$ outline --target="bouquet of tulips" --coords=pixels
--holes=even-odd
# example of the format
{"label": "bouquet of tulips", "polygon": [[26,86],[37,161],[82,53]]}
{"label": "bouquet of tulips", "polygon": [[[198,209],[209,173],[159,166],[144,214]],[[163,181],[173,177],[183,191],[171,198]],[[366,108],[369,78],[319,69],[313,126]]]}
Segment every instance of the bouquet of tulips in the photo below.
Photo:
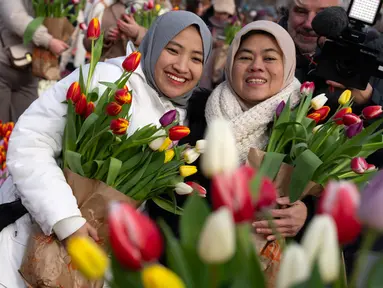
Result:
{"label": "bouquet of tulips", "polygon": [[4,124],[0,122],[0,186],[3,184],[8,176],[8,171],[6,165],[6,155],[8,147],[9,139],[12,132],[14,126],[13,122],[4,123]]}
{"label": "bouquet of tulips", "polygon": [[156,19],[159,16],[165,12],[163,7],[159,4],[154,5],[154,4],[153,0],[144,3],[141,9],[137,10],[136,9],[133,4],[130,8],[130,13],[133,15],[135,20],[139,25],[148,29]]}
{"label": "bouquet of tulips", "polygon": [[225,44],[230,45],[234,39],[235,36],[237,32],[239,32],[242,27],[241,23],[238,18],[237,16],[233,16],[229,24],[226,25],[224,29],[225,40]]}
{"label": "bouquet of tulips", "polygon": [[[342,180],[331,180],[325,188],[320,200],[317,213],[308,227],[300,245],[293,243],[283,247],[281,264],[274,279],[270,279],[259,261],[263,254],[273,253],[273,250],[259,250],[254,245],[251,224],[255,215],[268,216],[277,196],[276,188],[268,177],[248,166],[239,166],[236,154],[235,140],[228,124],[216,119],[208,128],[206,151],[202,159],[202,167],[205,174],[212,178],[212,212],[204,200],[195,195],[187,199],[180,223],[180,239],[175,238],[167,225],[161,221],[156,225],[152,220],[127,204],[115,202],[110,205],[108,218],[109,228],[109,237],[113,253],[110,264],[108,256],[88,238],[73,238],[68,243],[68,250],[74,265],[89,279],[103,278],[107,267],[111,265],[111,276],[106,279],[112,288],[129,287],[141,287],[145,288],[162,287],[182,288],[251,287],[301,288],[324,287],[356,288],[356,280],[360,277],[365,263],[366,253],[376,237],[383,228],[380,203],[383,198],[382,174],[378,175],[366,189],[360,194],[355,184]],[[340,246],[354,240],[360,234],[362,223],[369,227],[359,256],[354,274],[347,285],[342,264]],[[378,261],[370,272],[368,287],[380,287],[382,262]],[[165,247],[167,268],[157,263]],[[216,136],[221,134],[224,141]],[[221,128],[219,132],[211,130]],[[165,243],[161,235],[165,236]]]}
{"label": "bouquet of tulips", "polygon": [[262,161],[262,169],[272,180],[276,177],[283,162],[291,165],[293,169],[289,186],[289,195],[292,202],[298,200],[311,181],[323,186],[331,179],[346,179],[358,183],[363,183],[368,180],[377,169],[366,162],[365,158],[383,147],[383,141],[382,130],[378,129],[383,122],[381,118],[365,128],[365,120],[375,119],[383,112],[381,106],[370,106],[365,108],[360,116],[352,113],[352,96],[350,90],[346,90],[339,98],[339,107],[332,117],[328,117],[331,108],[325,105],[327,98],[324,93],[313,98],[314,84],[306,81],[301,88],[301,102],[297,107],[291,110],[289,103],[282,102],[277,108],[275,115],[275,119],[267,148]]}

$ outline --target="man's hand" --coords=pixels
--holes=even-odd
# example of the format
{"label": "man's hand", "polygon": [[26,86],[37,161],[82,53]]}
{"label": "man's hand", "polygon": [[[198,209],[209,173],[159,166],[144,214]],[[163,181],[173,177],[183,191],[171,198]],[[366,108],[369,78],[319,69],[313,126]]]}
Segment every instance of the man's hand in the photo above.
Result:
{"label": "man's hand", "polygon": [[99,241],[97,230],[87,222],[80,228],[71,235],[65,239],[63,240],[65,247],[67,242],[71,237],[91,237],[95,242]]}
{"label": "man's hand", "polygon": [[120,36],[119,29],[116,27],[112,27],[108,29],[105,34],[105,39],[108,41],[114,42],[114,41],[118,40],[119,36]]}
{"label": "man's hand", "polygon": [[[351,89],[353,100],[354,98],[355,103],[360,104],[364,104],[368,102],[372,96],[373,90],[372,86],[368,83],[367,87],[365,90]],[[327,84],[336,88],[344,89],[348,89],[345,86],[339,83],[332,81],[329,80],[325,82],[327,83]]]}
{"label": "man's hand", "polygon": [[[275,227],[278,232],[284,237],[295,237],[304,225],[307,218],[307,207],[303,202],[299,201],[291,204],[288,197],[282,197],[277,199],[277,203],[280,205],[288,205],[288,208],[274,209],[270,210],[272,217],[277,218],[277,219],[273,221]],[[253,222],[253,226],[257,234],[264,234],[267,238],[268,241],[272,241],[276,239],[276,235],[273,235],[273,231],[269,224],[269,221],[265,220]]]}
{"label": "man's hand", "polygon": [[134,19],[135,18],[131,15],[124,14],[122,18],[124,18],[122,20],[118,20],[117,25],[119,29],[122,33],[125,38],[130,39],[134,41],[137,39],[139,33],[139,29],[140,27],[136,22]]}
{"label": "man's hand", "polygon": [[58,39],[52,38],[50,42],[49,43],[49,50],[54,54],[58,56],[62,54],[63,52],[69,48],[69,45],[66,43]]}

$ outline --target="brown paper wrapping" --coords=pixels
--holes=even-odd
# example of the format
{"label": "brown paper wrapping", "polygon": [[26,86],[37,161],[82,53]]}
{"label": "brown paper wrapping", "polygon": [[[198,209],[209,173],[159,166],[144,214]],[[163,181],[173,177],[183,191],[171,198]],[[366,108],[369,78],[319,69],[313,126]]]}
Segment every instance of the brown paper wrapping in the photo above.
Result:
{"label": "brown paper wrapping", "polygon": [[[284,244],[277,241],[267,241],[263,235],[253,234],[253,240],[254,244],[259,252],[261,265],[263,266],[265,274],[267,280],[268,288],[272,288],[275,287],[275,282],[279,269],[282,250],[281,248]],[[283,162],[277,175],[273,182],[280,196],[289,196],[289,186],[292,173],[294,169],[292,166]],[[251,148],[248,155],[248,164],[256,169],[260,169],[265,153],[266,152],[255,148]],[[300,198],[301,199],[308,195],[319,196],[323,189],[322,186],[313,182],[310,182],[305,189]]]}
{"label": "brown paper wrapping", "polygon": [[[30,238],[25,256],[21,267],[20,272],[29,288],[101,288],[103,285],[103,281],[90,281],[84,278],[81,274],[73,265],[70,258],[61,242],[53,235],[47,236],[39,229],[33,232]],[[137,205],[134,201],[127,196],[116,190],[97,180],[85,178],[66,169],[64,172],[66,179],[72,190],[81,211],[82,215],[92,226],[96,228],[100,239],[99,243],[105,250],[107,246],[107,229],[106,220],[108,203],[112,201],[122,201]]]}
{"label": "brown paper wrapping", "polygon": [[[32,56],[32,71],[35,76],[48,80],[60,80],[60,72],[59,61],[58,57],[48,50],[43,48],[35,47]],[[60,18],[46,18],[43,23],[45,27],[47,27],[49,34],[53,36],[53,38],[61,40],[65,42],[69,40],[75,29],[66,17]]]}

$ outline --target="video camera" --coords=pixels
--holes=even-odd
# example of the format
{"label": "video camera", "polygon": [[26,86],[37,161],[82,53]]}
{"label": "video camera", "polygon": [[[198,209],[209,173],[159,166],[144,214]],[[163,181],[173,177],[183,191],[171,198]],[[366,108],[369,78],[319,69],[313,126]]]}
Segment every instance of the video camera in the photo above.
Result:
{"label": "video camera", "polygon": [[312,22],[312,28],[318,35],[326,37],[326,40],[319,56],[315,59],[317,63],[316,75],[324,79],[334,81],[342,84],[348,88],[355,88],[361,90],[365,90],[371,77],[383,78],[383,61],[379,60],[380,51],[364,43],[368,34],[364,31],[365,25],[371,26],[375,24],[383,2],[379,0],[352,0],[350,4],[347,13],[342,7],[329,7],[318,13]]}

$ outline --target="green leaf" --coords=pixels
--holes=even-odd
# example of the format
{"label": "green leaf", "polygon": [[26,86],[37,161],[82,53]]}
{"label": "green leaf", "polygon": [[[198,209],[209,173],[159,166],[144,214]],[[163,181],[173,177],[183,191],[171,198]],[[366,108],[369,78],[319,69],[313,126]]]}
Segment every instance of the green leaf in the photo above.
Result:
{"label": "green leaf", "polygon": [[78,144],[82,139],[85,134],[92,125],[96,122],[99,117],[97,114],[93,113],[89,115],[84,122],[79,133],[79,135],[77,139],[76,144]]}
{"label": "green leaf", "polygon": [[178,215],[182,215],[183,213],[183,209],[179,207],[177,207],[176,211],[174,211],[174,207],[172,202],[168,200],[158,196],[153,198],[152,197],[153,202],[158,206],[166,211],[170,212],[170,213]]}
{"label": "green leaf", "polygon": [[89,94],[88,92],[88,97],[89,101],[96,102],[97,102],[99,96],[98,93],[94,92],[90,92]]}
{"label": "green leaf", "polygon": [[181,277],[185,284],[185,287],[191,288],[195,287],[194,286],[193,280],[190,274],[190,267],[188,267],[187,259],[185,257],[181,247],[179,243],[171,231],[168,225],[161,219],[158,223],[162,230],[165,236],[167,244],[166,247],[167,264],[169,268],[179,276]]}
{"label": "green leaf", "polygon": [[[275,152],[276,145],[280,140],[284,132],[284,130],[280,129],[273,129],[269,141],[267,148],[267,152]],[[290,97],[286,104],[279,117],[276,121],[274,127],[276,127],[281,124],[290,121],[290,112],[291,114],[290,105]]]}
{"label": "green leaf", "polygon": [[79,73],[79,80],[80,88],[82,93],[85,93],[86,89],[83,75],[82,66],[80,66]]}
{"label": "green leaf", "polygon": [[106,184],[110,186],[113,186],[121,168],[122,164],[123,163],[119,160],[115,158],[111,157],[107,176]]}
{"label": "green leaf", "polygon": [[34,34],[38,28],[42,25],[44,20],[45,20],[45,17],[36,17],[38,18],[34,18],[28,25],[24,33],[23,40],[23,44],[26,45],[27,45],[32,41]]}
{"label": "green leaf", "polygon": [[273,152],[266,152],[264,156],[260,169],[259,169],[262,174],[268,177],[272,180],[274,180],[277,175],[280,168],[286,155],[284,154]]}
{"label": "green leaf", "polygon": [[291,177],[291,181],[289,185],[289,195],[291,203],[297,201],[306,187],[308,183],[309,183],[318,167],[323,163],[311,150],[308,149],[303,152],[300,155],[295,161],[295,166]]}
{"label": "green leaf", "polygon": [[69,151],[65,151],[66,157],[68,164],[69,167],[71,171],[78,174],[82,176],[84,176],[84,173],[81,162],[81,154],[77,153],[78,152],[71,151],[67,150]]}
{"label": "green leaf", "polygon": [[113,278],[112,276],[111,288],[123,288],[127,287],[144,288],[142,282],[141,271],[133,271],[128,269],[124,269],[124,268],[117,260],[114,254],[112,253],[111,267]]}
{"label": "green leaf", "polygon": [[370,288],[378,288],[382,287],[382,283],[383,267],[383,256],[381,256],[377,262],[374,265],[370,271],[368,276],[368,280],[367,287]]}
{"label": "green leaf", "polygon": [[298,122],[302,122],[303,118],[306,118],[307,113],[311,104],[312,96],[313,95],[310,95],[303,99],[303,101],[304,101],[302,105],[298,106],[301,108],[297,111],[296,121]]}
{"label": "green leaf", "polygon": [[118,90],[118,88],[117,84],[109,82],[100,81],[99,84],[103,85],[111,89],[112,90]]}

